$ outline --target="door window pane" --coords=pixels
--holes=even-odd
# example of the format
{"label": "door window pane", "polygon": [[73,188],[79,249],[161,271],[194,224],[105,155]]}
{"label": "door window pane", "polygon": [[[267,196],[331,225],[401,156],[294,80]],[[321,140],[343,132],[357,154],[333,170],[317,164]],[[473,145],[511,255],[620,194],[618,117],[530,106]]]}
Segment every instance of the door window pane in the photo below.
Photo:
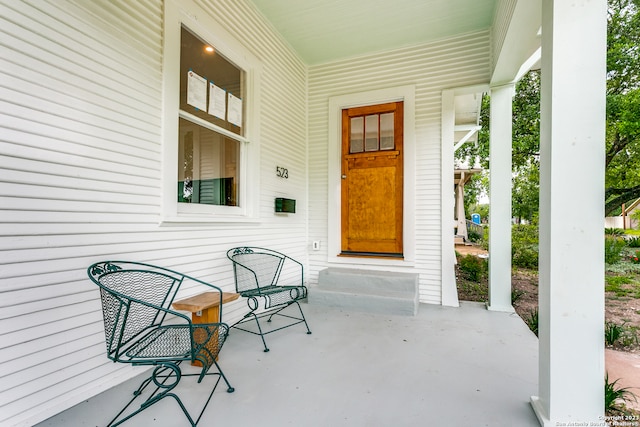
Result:
{"label": "door window pane", "polygon": [[363,143],[364,137],[364,117],[355,117],[350,119],[350,153],[359,153],[364,151]]}
{"label": "door window pane", "polygon": [[395,146],[394,141],[394,113],[386,113],[380,115],[380,150],[393,150]]}
{"label": "door window pane", "polygon": [[379,125],[378,121],[379,115],[370,115],[365,117],[365,151],[378,151],[378,139],[379,131],[378,127]]}

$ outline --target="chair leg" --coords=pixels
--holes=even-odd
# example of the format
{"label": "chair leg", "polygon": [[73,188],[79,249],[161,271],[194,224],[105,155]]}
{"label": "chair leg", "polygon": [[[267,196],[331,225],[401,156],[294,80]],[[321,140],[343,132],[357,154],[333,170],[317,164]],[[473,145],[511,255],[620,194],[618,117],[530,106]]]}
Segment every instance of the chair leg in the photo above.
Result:
{"label": "chair leg", "polygon": [[[193,420],[182,403],[178,396],[171,392],[178,384],[182,375],[179,367],[179,363],[165,362],[155,367],[150,377],[144,380],[138,388],[133,394],[134,396],[116,416],[109,422],[108,427],[114,427],[119,425],[152,406],[153,404],[157,403],[165,397],[173,397],[177,402],[188,419],[191,425],[195,426]],[[155,384],[156,388],[147,399],[141,404],[139,408],[120,420],[119,418],[127,409],[142,393],[151,382]],[[169,379],[173,380],[168,383]]]}
{"label": "chair leg", "polygon": [[214,359],[214,362],[222,379],[224,379],[224,380],[227,385],[227,391],[228,393],[232,393],[235,391],[234,387],[231,386],[228,380],[224,374],[218,363]]}
{"label": "chair leg", "polygon": [[[243,319],[234,324],[231,328],[239,329],[256,335],[260,335],[264,346],[264,352],[268,352],[270,351],[266,344],[265,335],[283,329],[293,326],[299,323],[304,323],[307,330],[307,334],[312,334],[301,307],[298,301],[294,300],[281,307],[273,308],[267,312],[260,315],[255,315],[254,308],[250,307],[252,311],[244,315]],[[289,324],[269,331],[265,333],[262,329],[259,318],[267,318],[266,322],[271,322],[274,315],[278,315],[295,320],[295,322]],[[297,306],[301,317],[296,317],[285,314],[281,314],[282,311],[295,303]],[[249,317],[253,317],[258,327],[258,332],[251,330],[242,328],[238,325],[249,321]]]}
{"label": "chair leg", "polygon": [[[106,427],[115,427],[125,422],[141,412],[149,408],[166,397],[172,397],[177,403],[186,417],[191,426],[195,427],[200,420],[214,393],[221,378],[223,378],[228,386],[228,392],[233,392],[234,390],[229,383],[216,362],[220,374],[213,387],[209,396],[196,421],[194,421],[192,417],[179,397],[175,393],[171,392],[178,384],[182,376],[178,363],[168,362],[164,362],[155,368],[149,378],[145,379],[134,393],[134,396],[116,416],[109,423]],[[140,407],[120,420],[119,418],[142,393],[152,381],[157,387],[146,400],[140,404]],[[186,374],[187,377],[194,374]]]}
{"label": "chair leg", "polygon": [[265,337],[264,339],[264,334],[260,325],[259,320],[256,314],[252,312],[251,314],[252,314],[255,320],[258,327],[259,333],[260,336],[263,342],[264,348],[264,352],[268,352],[270,351],[266,344]]}
{"label": "chair leg", "polygon": [[301,307],[298,301],[294,301],[297,305],[305,325],[307,329],[307,334],[312,334],[308,325],[305,317]]}

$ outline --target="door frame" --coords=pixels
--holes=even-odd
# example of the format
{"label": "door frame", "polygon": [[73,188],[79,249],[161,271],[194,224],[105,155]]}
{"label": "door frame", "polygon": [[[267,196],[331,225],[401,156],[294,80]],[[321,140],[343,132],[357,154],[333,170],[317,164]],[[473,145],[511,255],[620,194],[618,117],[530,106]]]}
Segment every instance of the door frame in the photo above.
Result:
{"label": "door frame", "polygon": [[[340,264],[358,264],[400,266],[413,266],[415,262],[415,85],[403,86],[331,97],[329,101],[328,168],[328,231],[327,252],[328,262]],[[348,108],[380,104],[398,101],[404,101],[404,152],[403,165],[404,171],[403,194],[403,247],[404,259],[360,257],[340,257],[341,247],[341,185],[342,155],[342,110]]]}

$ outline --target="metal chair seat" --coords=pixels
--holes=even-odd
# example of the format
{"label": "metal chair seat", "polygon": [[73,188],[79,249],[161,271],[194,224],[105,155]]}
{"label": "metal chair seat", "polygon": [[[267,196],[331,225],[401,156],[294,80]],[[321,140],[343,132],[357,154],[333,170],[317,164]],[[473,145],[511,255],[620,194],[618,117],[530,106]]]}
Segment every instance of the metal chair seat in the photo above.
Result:
{"label": "metal chair seat", "polygon": [[[143,359],[170,361],[190,361],[194,359],[198,360],[205,357],[209,360],[212,356],[220,351],[222,344],[228,332],[228,327],[224,325],[213,326],[209,325],[202,326],[198,325],[170,325],[156,328],[127,347],[124,353],[132,361],[143,362]],[[194,343],[190,340],[194,336]]]}

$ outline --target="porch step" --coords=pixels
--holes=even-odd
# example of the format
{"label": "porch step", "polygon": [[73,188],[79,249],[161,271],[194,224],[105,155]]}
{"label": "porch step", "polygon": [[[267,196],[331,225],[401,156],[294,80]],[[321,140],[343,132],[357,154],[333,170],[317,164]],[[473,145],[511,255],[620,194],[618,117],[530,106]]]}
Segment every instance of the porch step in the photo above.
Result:
{"label": "porch step", "polygon": [[327,268],[319,272],[318,285],[310,287],[308,298],[309,304],[328,306],[363,312],[415,316],[418,309],[418,291],[419,281],[419,274],[339,268]]}

